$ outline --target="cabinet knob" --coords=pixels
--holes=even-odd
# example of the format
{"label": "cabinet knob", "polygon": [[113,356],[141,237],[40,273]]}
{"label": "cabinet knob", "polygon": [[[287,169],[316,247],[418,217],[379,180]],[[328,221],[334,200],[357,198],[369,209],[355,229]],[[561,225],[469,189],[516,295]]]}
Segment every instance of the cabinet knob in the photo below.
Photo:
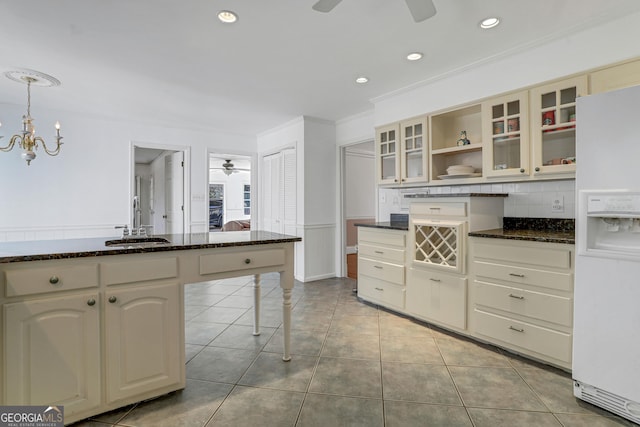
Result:
{"label": "cabinet knob", "polygon": [[537,172],[541,171],[540,170],[540,167],[536,167],[535,170]]}
{"label": "cabinet knob", "polygon": [[251,262],[252,261],[248,258],[244,260],[245,264],[250,264]]}
{"label": "cabinet knob", "polygon": [[394,182],[398,182],[398,180],[396,179],[394,179]]}
{"label": "cabinet knob", "polygon": [[90,306],[94,306],[96,304],[96,300],[94,298],[90,298],[87,302],[87,305]]}
{"label": "cabinet knob", "polygon": [[521,168],[520,171],[521,173],[525,173],[525,169],[523,168]]}
{"label": "cabinet knob", "polygon": [[109,302],[110,303],[115,303],[117,301],[117,297],[115,296],[111,296],[111,298],[110,296],[108,300]]}
{"label": "cabinet knob", "polygon": [[59,279],[58,277],[54,275],[55,276],[51,276],[49,280],[50,284],[56,285],[55,284],[59,283]]}

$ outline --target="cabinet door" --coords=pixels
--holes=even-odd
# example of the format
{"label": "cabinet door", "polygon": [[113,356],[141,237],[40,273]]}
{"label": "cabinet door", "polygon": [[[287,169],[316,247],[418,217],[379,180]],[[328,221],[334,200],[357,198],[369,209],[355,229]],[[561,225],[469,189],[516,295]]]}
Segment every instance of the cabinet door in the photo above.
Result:
{"label": "cabinet door", "polygon": [[607,68],[590,74],[590,94],[601,93],[633,86],[640,84],[640,60],[634,61]]}
{"label": "cabinet door", "polygon": [[426,116],[424,117],[400,123],[401,136],[400,149],[401,147],[400,168],[401,183],[420,182],[427,182],[427,147]]}
{"label": "cabinet door", "polygon": [[579,77],[532,89],[531,94],[531,117],[533,164],[534,174],[575,173],[576,160],[576,98],[587,94],[587,76]]}
{"label": "cabinet door", "polygon": [[524,91],[484,102],[482,106],[483,124],[483,139],[485,143],[484,166],[483,164],[484,175],[488,177],[515,176],[529,174],[529,154],[528,93]]}
{"label": "cabinet door", "polygon": [[400,180],[400,158],[398,154],[400,145],[399,134],[399,124],[393,124],[387,126],[376,128],[376,166],[377,180],[379,184],[398,184]]}
{"label": "cabinet door", "polygon": [[101,391],[100,380],[100,316],[97,292],[15,303],[4,304],[5,337],[4,348],[6,353],[3,376],[5,404],[14,405],[64,405],[66,416],[96,407],[100,404]]}
{"label": "cabinet door", "polygon": [[180,318],[180,288],[178,284],[165,284],[161,285],[143,286],[132,288],[110,289],[106,295],[105,309],[107,398],[107,403],[170,385],[179,383],[181,353],[184,349],[179,328],[183,323]]}
{"label": "cabinet door", "polygon": [[467,278],[464,276],[435,273],[426,269],[410,268],[407,276],[406,293],[406,310],[411,314],[423,319],[437,323],[444,326],[449,326],[460,329],[466,329],[466,314],[467,310],[466,299]]}

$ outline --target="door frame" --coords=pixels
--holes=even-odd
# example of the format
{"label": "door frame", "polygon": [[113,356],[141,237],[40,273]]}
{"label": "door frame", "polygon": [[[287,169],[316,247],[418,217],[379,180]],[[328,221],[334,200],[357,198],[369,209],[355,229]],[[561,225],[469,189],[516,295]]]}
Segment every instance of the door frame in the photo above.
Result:
{"label": "door frame", "polygon": [[[183,215],[183,233],[191,233],[191,227],[190,215],[191,205],[191,169],[190,164],[191,154],[191,147],[185,146],[158,143],[143,141],[130,141],[130,153],[129,180],[130,184],[128,200],[132,200],[135,193],[135,147],[163,150],[177,152],[183,152],[184,162],[183,175],[183,204],[184,208]],[[129,219],[133,219],[133,205],[129,202]]]}

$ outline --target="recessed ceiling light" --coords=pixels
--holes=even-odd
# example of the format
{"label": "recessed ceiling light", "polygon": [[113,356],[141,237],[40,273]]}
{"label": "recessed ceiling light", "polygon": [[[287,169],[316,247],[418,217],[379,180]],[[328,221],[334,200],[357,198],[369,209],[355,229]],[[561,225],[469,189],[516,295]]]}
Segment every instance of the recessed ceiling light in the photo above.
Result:
{"label": "recessed ceiling light", "polygon": [[226,23],[232,23],[236,22],[238,18],[236,14],[234,12],[226,10],[221,10],[223,11],[218,12],[218,18],[221,22]]}
{"label": "recessed ceiling light", "polygon": [[419,52],[413,52],[409,54],[408,54],[406,58],[410,61],[415,61],[420,60],[423,56],[423,54]]}
{"label": "recessed ceiling light", "polygon": [[481,28],[486,29],[492,28],[498,25],[500,22],[499,18],[494,17],[490,17],[485,19],[481,21],[480,26]]}
{"label": "recessed ceiling light", "polygon": [[362,76],[355,79],[356,83],[361,84],[367,83],[370,80],[366,77]]}

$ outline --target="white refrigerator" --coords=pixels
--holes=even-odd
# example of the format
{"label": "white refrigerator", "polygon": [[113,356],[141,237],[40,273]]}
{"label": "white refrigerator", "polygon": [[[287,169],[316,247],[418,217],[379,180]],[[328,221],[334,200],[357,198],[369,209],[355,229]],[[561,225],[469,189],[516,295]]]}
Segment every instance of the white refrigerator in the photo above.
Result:
{"label": "white refrigerator", "polygon": [[576,179],[576,247],[573,362],[574,396],[640,424],[640,86],[606,93],[582,97],[577,100]]}

